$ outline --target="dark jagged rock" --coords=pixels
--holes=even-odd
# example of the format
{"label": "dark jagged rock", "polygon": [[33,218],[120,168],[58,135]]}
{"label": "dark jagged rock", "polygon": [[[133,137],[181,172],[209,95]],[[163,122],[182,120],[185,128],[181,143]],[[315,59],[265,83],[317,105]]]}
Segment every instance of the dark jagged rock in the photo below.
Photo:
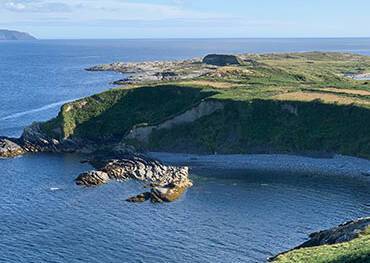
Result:
{"label": "dark jagged rock", "polygon": [[72,139],[66,138],[59,138],[51,137],[47,135],[42,131],[41,127],[41,123],[33,123],[33,124],[25,128],[23,134],[19,140],[22,146],[26,152],[44,152],[67,153],[73,153],[77,152],[82,153],[91,153],[95,151],[97,146],[94,142],[86,140],[76,138]]}
{"label": "dark jagged rock", "polygon": [[366,228],[370,227],[370,217],[347,222],[347,223],[340,225],[331,229],[317,232],[310,234],[310,240],[300,245],[295,249],[310,247],[325,245],[329,245],[346,242],[350,241],[358,237],[362,232],[366,230]]}
{"label": "dark jagged rock", "polygon": [[176,72],[170,71],[165,71],[161,72],[155,73],[155,76],[158,77],[159,80],[176,80],[178,78],[178,74]]}
{"label": "dark jagged rock", "polygon": [[140,194],[136,196],[128,198],[126,201],[128,202],[135,203],[142,203],[150,199],[151,198],[151,194],[150,192],[147,192]]}
{"label": "dark jagged rock", "polygon": [[98,171],[91,171],[87,172],[80,174],[76,180],[75,180],[77,185],[92,186],[100,185],[103,184],[107,183],[110,179],[108,174],[104,172]]}
{"label": "dark jagged rock", "polygon": [[[27,152],[33,153],[42,152],[67,153],[72,153],[76,152],[83,153],[91,153],[95,151],[97,146],[94,142],[80,139],[61,139],[50,137],[44,133],[40,127],[40,123],[33,123],[33,124],[25,128],[23,133],[20,138],[12,138],[0,137],[0,157],[12,157],[23,154]],[[122,150],[121,147],[116,149]]]}
{"label": "dark jagged rock", "polygon": [[215,54],[211,54],[204,57],[204,58],[202,62],[205,64],[217,66],[240,65],[244,64],[243,63],[241,59],[234,55],[229,55]]}
{"label": "dark jagged rock", "polygon": [[3,137],[5,138],[0,138],[0,158],[8,158],[13,157],[24,154],[25,150],[17,143],[15,139],[11,139],[7,138]]}

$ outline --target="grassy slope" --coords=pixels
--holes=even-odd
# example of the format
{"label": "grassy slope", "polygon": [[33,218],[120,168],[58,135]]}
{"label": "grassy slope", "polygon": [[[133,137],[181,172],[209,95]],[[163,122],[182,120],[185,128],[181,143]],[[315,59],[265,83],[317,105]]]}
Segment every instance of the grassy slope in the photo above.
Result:
{"label": "grassy slope", "polygon": [[145,147],[154,150],[190,151],[199,152],[266,152],[329,151],[366,157],[370,157],[370,126],[362,123],[370,123],[370,84],[365,81],[356,81],[346,77],[342,74],[370,72],[370,57],[336,53],[297,53],[293,54],[249,55],[243,57],[248,61],[241,67],[223,67],[205,77],[186,82],[158,83],[149,83],[141,87],[130,87],[114,89],[76,102],[65,105],[57,118],[43,125],[43,129],[55,137],[78,137],[100,141],[110,139],[121,140],[133,126],[138,125],[159,123],[190,108],[204,99],[216,99],[226,103],[225,111],[215,113],[191,124],[179,126],[171,130],[161,130],[154,133]]}
{"label": "grassy slope", "polygon": [[279,263],[366,263],[370,262],[370,228],[369,230],[360,236],[360,237],[349,242],[332,245],[321,246],[317,247],[300,249],[289,252],[278,257],[274,262]]}
{"label": "grassy slope", "polygon": [[154,88],[150,87],[144,87],[129,89],[115,89],[71,103],[64,105],[57,118],[48,122],[43,125],[43,129],[53,136],[66,138],[75,136],[93,140],[110,139],[117,137],[120,139],[135,125],[144,124],[156,124],[191,107],[207,96],[211,96],[214,92],[201,89],[196,89],[189,87],[184,87],[180,88],[173,85],[165,85]]}

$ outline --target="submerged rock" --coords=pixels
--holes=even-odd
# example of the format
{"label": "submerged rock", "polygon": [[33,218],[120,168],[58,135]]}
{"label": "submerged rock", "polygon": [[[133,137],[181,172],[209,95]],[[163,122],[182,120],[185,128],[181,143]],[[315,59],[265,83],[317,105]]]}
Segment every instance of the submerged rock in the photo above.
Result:
{"label": "submerged rock", "polygon": [[7,138],[0,138],[0,157],[2,158],[6,158],[13,157],[24,154],[25,150],[17,143],[11,139]]}
{"label": "submerged rock", "polygon": [[141,203],[146,201],[150,199],[151,198],[151,194],[150,192],[146,192],[141,194],[140,194],[136,196],[128,198],[126,201],[128,202],[135,203]]}

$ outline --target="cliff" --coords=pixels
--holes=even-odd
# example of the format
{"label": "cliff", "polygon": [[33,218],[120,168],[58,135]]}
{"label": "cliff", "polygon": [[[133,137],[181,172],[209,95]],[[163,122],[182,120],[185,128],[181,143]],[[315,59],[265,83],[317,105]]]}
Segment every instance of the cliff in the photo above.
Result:
{"label": "cliff", "polygon": [[[96,67],[95,69],[120,71],[129,70],[135,82],[89,97],[63,105],[57,117],[49,121],[33,125],[26,129],[22,137],[14,143],[21,143],[25,151],[84,152],[108,151],[119,144],[131,145],[143,151],[158,151],[200,153],[334,153],[370,158],[370,126],[365,124],[370,122],[370,83],[365,80],[357,80],[353,76],[370,73],[370,57],[352,54],[311,52],[309,53],[269,54],[257,55],[251,54],[239,55],[240,64],[224,66],[206,65],[199,59],[174,62],[118,63]],[[142,80],[143,76],[151,76],[169,71],[171,66],[175,74],[186,79]],[[7,141],[3,141],[3,156],[11,156],[9,149],[17,149]],[[150,75],[145,75],[146,68],[150,71]]]}
{"label": "cliff", "polygon": [[[95,147],[127,143],[144,150],[195,153],[296,153],[314,152],[337,153],[370,158],[370,126],[363,123],[370,123],[370,85],[368,81],[349,78],[348,74],[364,74],[370,71],[370,57],[351,54],[310,52],[310,53],[250,55],[242,55],[237,59],[243,61],[241,65],[225,66],[211,66],[202,64],[200,59],[171,63],[174,72],[182,71],[180,75],[185,76],[184,69],[191,76],[202,70],[203,75],[184,80],[143,80],[135,79],[135,84],[130,84],[64,105],[56,118],[40,125],[41,132],[58,141],[69,142],[89,143]],[[132,74],[143,74],[143,63],[134,64],[116,63],[113,68],[104,67],[104,70],[112,70],[122,72],[128,68]],[[170,70],[167,62],[145,63],[145,68],[149,67],[152,74]]]}
{"label": "cliff", "polygon": [[[112,148],[121,143],[132,145],[141,150],[195,153],[296,153],[314,152],[337,153],[370,158],[370,126],[365,124],[370,122],[370,83],[365,80],[357,80],[351,76],[367,74],[370,70],[370,57],[353,54],[312,52],[290,54],[240,55],[238,59],[243,61],[240,65],[224,66],[205,65],[198,59],[175,62],[131,63],[115,63],[113,68],[102,67],[106,70],[122,71],[129,70],[134,76],[135,82],[89,97],[63,105],[57,117],[47,122],[33,125],[26,129],[20,141],[25,151],[92,152],[102,149]],[[145,69],[150,69],[150,76],[168,71],[170,64],[174,73],[191,79],[171,80],[144,80],[140,82],[136,74],[145,75]],[[15,149],[13,144],[3,141],[3,155],[12,156],[8,149]],[[194,77],[198,72],[202,72],[201,76]]]}
{"label": "cliff", "polygon": [[3,40],[36,40],[36,38],[29,34],[24,32],[15,31],[9,30],[1,30],[0,28],[0,41]]}

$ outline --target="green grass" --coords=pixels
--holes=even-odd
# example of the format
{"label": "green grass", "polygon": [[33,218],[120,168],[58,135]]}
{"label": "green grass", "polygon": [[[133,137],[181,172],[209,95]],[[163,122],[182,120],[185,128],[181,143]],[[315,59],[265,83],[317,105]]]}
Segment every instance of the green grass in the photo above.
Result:
{"label": "green grass", "polygon": [[[74,102],[64,105],[57,118],[42,125],[43,130],[52,136],[56,136],[65,138],[78,137],[91,140],[120,139],[135,125],[146,124],[152,125],[161,122],[170,117],[180,113],[192,106],[198,103],[204,98],[212,95],[215,92],[188,87],[180,87],[172,85],[161,85],[163,86],[132,88],[134,89],[115,89]],[[55,133],[56,130],[61,130],[59,134]]]}
{"label": "green grass", "polygon": [[[64,105],[57,118],[43,124],[42,128],[49,136],[57,138],[78,138],[102,142],[120,142],[132,128],[139,125],[156,125],[193,107],[205,99],[218,100],[225,103],[225,110],[220,111],[189,124],[177,126],[170,130],[157,130],[150,137],[149,143],[141,146],[147,149],[209,153],[214,152],[234,153],[263,152],[291,152],[320,151],[340,153],[370,158],[370,126],[365,124],[370,122],[370,96],[362,94],[348,93],[348,90],[365,92],[370,90],[370,84],[366,81],[357,81],[343,76],[349,72],[370,72],[370,57],[351,54],[310,52],[303,53],[256,55],[246,55],[242,57],[254,62],[246,63],[241,66],[220,68],[216,71],[200,78],[183,82],[162,82],[115,89]],[[289,108],[295,108],[295,113],[289,112]],[[222,83],[223,85],[212,85],[212,83]]]}
{"label": "green grass", "polygon": [[326,245],[317,247],[298,249],[300,250],[294,250],[278,257],[274,262],[279,263],[366,263],[370,262],[370,228],[366,232],[359,237],[349,242],[342,243],[333,245]]}
{"label": "green grass", "polygon": [[[180,125],[170,130],[160,130],[153,132],[147,147],[152,150],[211,153],[258,153],[281,152],[324,152],[339,153],[370,158],[370,126],[362,124],[370,122],[370,110],[359,107],[349,106],[340,106],[325,104],[318,102],[314,103],[292,102],[287,103],[269,100],[237,101],[232,101],[227,102],[224,110],[202,118],[192,123]],[[293,109],[297,111],[297,115],[288,110]]]}

